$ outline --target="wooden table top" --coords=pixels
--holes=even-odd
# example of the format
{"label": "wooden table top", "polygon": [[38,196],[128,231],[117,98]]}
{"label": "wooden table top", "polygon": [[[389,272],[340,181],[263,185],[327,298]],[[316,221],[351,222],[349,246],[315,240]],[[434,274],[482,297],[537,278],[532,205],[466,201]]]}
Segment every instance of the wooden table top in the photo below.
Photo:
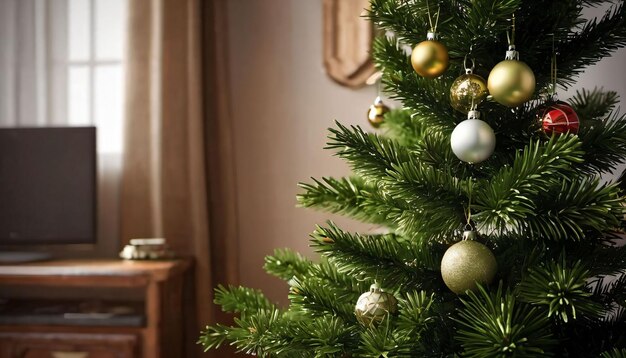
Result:
{"label": "wooden table top", "polygon": [[39,277],[44,278],[61,277],[65,279],[95,277],[105,277],[122,279],[143,277],[149,280],[162,281],[185,271],[190,265],[190,260],[184,259],[151,261],[147,260],[135,261],[115,259],[68,259],[66,260],[54,260],[30,263],[5,265],[0,265],[0,282],[14,279],[20,277],[24,279]]}

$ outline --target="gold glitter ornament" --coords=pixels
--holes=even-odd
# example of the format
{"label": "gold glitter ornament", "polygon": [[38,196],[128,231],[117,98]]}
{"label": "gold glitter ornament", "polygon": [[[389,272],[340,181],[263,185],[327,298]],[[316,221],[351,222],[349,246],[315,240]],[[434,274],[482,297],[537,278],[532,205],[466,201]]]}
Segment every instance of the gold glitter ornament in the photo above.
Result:
{"label": "gold glitter ornament", "polygon": [[463,113],[467,113],[471,110],[476,108],[488,95],[487,83],[485,79],[479,75],[473,74],[473,70],[470,68],[466,68],[466,74],[459,76],[453,83],[450,90],[450,98],[451,106],[456,110]]}
{"label": "gold glitter ornament", "polygon": [[397,301],[393,295],[383,291],[378,284],[375,283],[370,286],[370,291],[362,294],[357,301],[355,308],[355,314],[358,321],[363,325],[367,327],[373,327],[379,324],[391,314],[394,314],[397,310]]}
{"label": "gold glitter ornament", "polygon": [[441,271],[442,277],[447,287],[453,292],[457,294],[461,294],[469,290],[473,291],[477,289],[477,283],[487,285],[491,283],[497,271],[497,263],[494,255],[490,249],[481,243],[471,240],[476,237],[475,231],[465,231],[464,234],[465,239],[451,246],[445,253],[441,262]]}
{"label": "gold glitter ornament", "polygon": [[380,97],[377,97],[374,103],[370,106],[368,110],[367,115],[368,120],[372,127],[377,128],[384,122],[384,115],[390,111],[389,107],[385,105]]}

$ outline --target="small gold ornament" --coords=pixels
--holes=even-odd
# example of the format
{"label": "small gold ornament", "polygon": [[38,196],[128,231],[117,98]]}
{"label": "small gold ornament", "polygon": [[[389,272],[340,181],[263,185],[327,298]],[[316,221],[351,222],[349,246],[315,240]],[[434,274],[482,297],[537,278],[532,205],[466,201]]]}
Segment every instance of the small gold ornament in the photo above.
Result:
{"label": "small gold ornament", "polygon": [[509,107],[516,107],[531,99],[534,93],[536,82],[534,74],[531,68],[525,63],[519,60],[519,55],[514,46],[509,46],[509,51],[507,51],[506,59],[497,64],[491,71],[488,78],[488,88],[489,92],[497,102]]}
{"label": "small gold ornament", "polygon": [[437,39],[436,33],[430,31],[427,36],[427,40],[421,42],[413,48],[411,56],[411,63],[413,68],[420,76],[428,78],[435,78],[443,74],[447,69],[449,65],[449,55],[446,46],[439,42]]}
{"label": "small gold ornament", "polygon": [[457,294],[461,294],[469,290],[473,291],[477,289],[477,284],[490,284],[492,281],[497,271],[497,263],[495,257],[489,248],[482,244],[473,240],[476,236],[475,231],[464,231],[464,237],[465,239],[451,246],[445,253],[441,262],[441,272],[444,282],[451,291]]}
{"label": "small gold ornament", "polygon": [[466,67],[466,73],[458,77],[453,83],[450,90],[450,96],[451,106],[456,110],[463,113],[467,113],[471,110],[476,108],[488,95],[487,83],[484,78],[473,73],[473,65],[471,69]]}
{"label": "small gold ornament", "polygon": [[370,287],[370,291],[362,294],[357,301],[355,308],[355,314],[358,321],[363,325],[367,327],[373,327],[379,324],[387,317],[397,311],[397,301],[392,294],[382,291],[378,284],[375,283]]}
{"label": "small gold ornament", "polygon": [[377,128],[384,122],[384,115],[390,111],[389,107],[385,105],[380,97],[377,97],[374,103],[369,108],[367,115],[368,120],[372,127]]}

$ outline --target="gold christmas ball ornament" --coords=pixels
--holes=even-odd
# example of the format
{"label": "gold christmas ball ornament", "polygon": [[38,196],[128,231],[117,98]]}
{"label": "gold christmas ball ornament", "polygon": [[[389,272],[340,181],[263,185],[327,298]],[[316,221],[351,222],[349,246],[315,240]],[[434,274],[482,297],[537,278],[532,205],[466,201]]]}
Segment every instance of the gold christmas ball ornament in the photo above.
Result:
{"label": "gold christmas ball ornament", "polygon": [[523,62],[519,61],[519,53],[515,50],[514,46],[510,46],[505,60],[497,64],[491,71],[488,78],[488,88],[489,92],[497,102],[509,107],[516,107],[531,99],[534,93],[536,82],[534,74],[531,68]]}
{"label": "gold christmas ball ornament", "polygon": [[487,83],[484,78],[471,72],[471,69],[468,69],[466,74],[459,76],[453,83],[450,90],[450,99],[452,107],[456,110],[463,113],[468,113],[471,109],[475,109],[488,95]]}
{"label": "gold christmas ball ornament", "polygon": [[[497,263],[494,255],[489,248],[479,242],[468,239],[459,242],[451,246],[445,253],[441,262],[441,271],[442,277],[447,287],[453,292],[457,294],[462,294],[468,290],[475,291],[478,283],[486,285],[491,283],[497,271]],[[466,231],[464,235],[471,237],[472,231]]]}
{"label": "gold christmas ball ornament", "polygon": [[411,56],[411,63],[413,68],[420,76],[428,78],[435,78],[443,74],[447,69],[449,65],[449,58],[448,51],[445,45],[437,41],[435,33],[429,31],[427,40],[421,42],[413,48]]}
{"label": "gold christmas ball ornament", "polygon": [[378,128],[384,121],[384,115],[390,111],[389,107],[385,105],[380,97],[377,97],[374,103],[369,108],[367,113],[367,117],[369,122],[374,128]]}
{"label": "gold christmas ball ornament", "polygon": [[381,323],[386,318],[397,311],[397,299],[391,294],[383,291],[377,283],[370,286],[370,291],[362,294],[357,301],[355,308],[355,314],[358,321],[363,325],[367,327],[373,327]]}

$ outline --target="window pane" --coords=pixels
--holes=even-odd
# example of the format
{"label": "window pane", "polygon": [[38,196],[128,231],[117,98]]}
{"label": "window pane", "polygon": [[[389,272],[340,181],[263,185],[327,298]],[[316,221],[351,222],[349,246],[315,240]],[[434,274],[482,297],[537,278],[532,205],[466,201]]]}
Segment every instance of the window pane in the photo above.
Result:
{"label": "window pane", "polygon": [[127,4],[126,0],[95,0],[95,28],[96,60],[121,60],[123,56],[125,44],[126,26],[127,19],[126,14],[126,10]]}
{"label": "window pane", "polygon": [[89,59],[90,55],[90,0],[69,0],[68,13],[69,25],[68,23],[69,57],[70,61],[85,61]]}
{"label": "window pane", "polygon": [[68,121],[70,125],[90,125],[91,121],[89,107],[90,90],[89,81],[89,71],[87,66],[70,66],[68,70],[68,100],[67,104],[68,112]]}
{"label": "window pane", "polygon": [[124,94],[123,69],[121,65],[102,65],[95,68],[95,84],[94,103],[95,123],[98,129],[98,151],[101,153],[105,152],[112,153],[121,153],[123,146],[123,128]]}

